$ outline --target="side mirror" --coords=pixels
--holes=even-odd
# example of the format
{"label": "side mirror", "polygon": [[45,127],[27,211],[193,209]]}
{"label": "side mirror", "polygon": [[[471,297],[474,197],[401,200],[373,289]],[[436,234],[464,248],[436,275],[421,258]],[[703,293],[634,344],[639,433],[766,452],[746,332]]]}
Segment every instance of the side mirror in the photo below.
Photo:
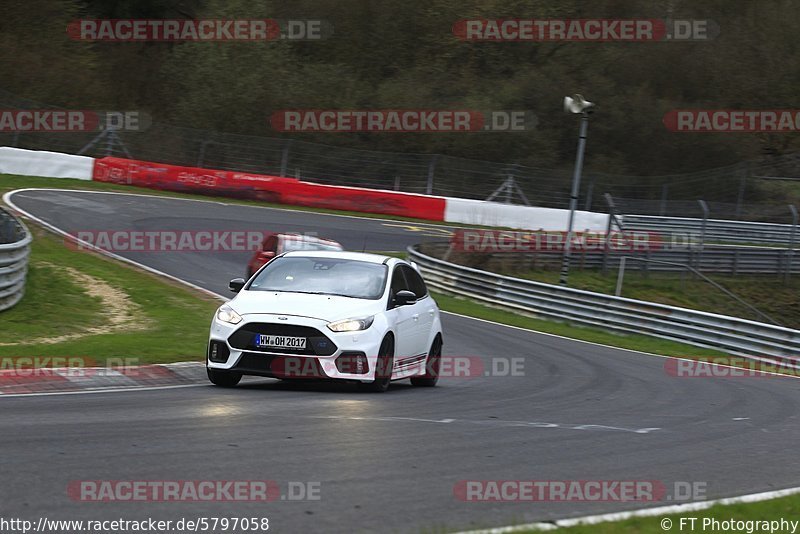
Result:
{"label": "side mirror", "polygon": [[229,288],[231,292],[237,293],[241,291],[244,286],[246,282],[243,278],[236,278],[229,281]]}
{"label": "side mirror", "polygon": [[417,299],[416,295],[412,291],[406,290],[399,290],[394,296],[394,301],[395,305],[400,306],[410,305],[415,303]]}

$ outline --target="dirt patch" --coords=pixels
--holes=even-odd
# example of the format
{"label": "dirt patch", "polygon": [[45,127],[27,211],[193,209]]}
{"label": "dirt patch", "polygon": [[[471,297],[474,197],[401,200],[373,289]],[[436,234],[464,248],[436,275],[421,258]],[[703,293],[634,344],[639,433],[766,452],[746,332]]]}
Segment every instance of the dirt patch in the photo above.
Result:
{"label": "dirt patch", "polygon": [[127,293],[109,284],[103,280],[83,273],[74,268],[54,265],[48,262],[38,262],[39,265],[58,269],[68,275],[79,286],[85,288],[88,295],[101,301],[104,311],[103,316],[105,320],[104,324],[85,328],[77,332],[55,337],[29,339],[23,342],[10,342],[0,343],[0,346],[8,346],[42,344],[54,344],[94,335],[106,334],[121,331],[127,332],[148,329],[150,321],[143,312],[140,306],[131,300]]}

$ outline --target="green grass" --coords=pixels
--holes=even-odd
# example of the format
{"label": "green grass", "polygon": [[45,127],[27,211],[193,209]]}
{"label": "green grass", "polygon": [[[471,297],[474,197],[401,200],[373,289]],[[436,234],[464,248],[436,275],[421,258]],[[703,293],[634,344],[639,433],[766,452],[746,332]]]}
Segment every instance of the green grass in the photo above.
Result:
{"label": "green grass", "polygon": [[[626,272],[621,296],[636,299],[734,316],[761,322],[766,320],[707,282],[692,276],[675,273],[652,273],[646,276],[634,270]],[[800,291],[800,277],[794,277],[786,281],[776,276],[729,276],[707,275],[707,276],[782,325],[792,328],[800,328],[800,308],[797,304]],[[605,275],[597,271],[572,270],[569,274],[569,287],[614,295],[618,273],[612,271]],[[559,272],[551,270],[536,270],[524,272],[508,272],[514,276],[554,284],[558,282]]]}
{"label": "green grass", "polygon": [[[649,534],[663,534],[667,532],[712,532],[710,524],[704,531],[702,524],[703,518],[709,518],[716,519],[721,522],[725,520],[752,521],[778,521],[782,518],[791,521],[800,519],[800,494],[749,504],[716,505],[706,510],[661,516],[634,518],[622,521],[564,528],[560,528],[556,532],[568,534],[609,534],[626,533]],[[680,518],[697,518],[694,529],[689,529],[689,523],[685,523],[682,530],[680,526]],[[661,522],[664,518],[671,519],[671,529],[662,529]],[[791,532],[791,528],[787,530],[778,530],[775,532]],[[715,532],[724,532],[721,528]],[[542,532],[530,530],[525,532]],[[755,530],[756,533],[764,530]]]}
{"label": "green grass", "polygon": [[[2,325],[1,342],[26,341],[23,345],[0,346],[0,357],[37,356],[86,357],[101,363],[110,358],[131,358],[140,364],[192,360],[201,361],[204,356],[210,319],[219,302],[181,285],[92,253],[76,251],[65,246],[61,239],[31,224],[34,237],[26,296],[15,307],[0,314]],[[74,268],[82,273],[102,281],[125,293],[140,310],[137,324],[144,325],[144,329],[92,335],[53,344],[29,342],[42,337],[56,337],[81,331],[87,326],[102,326],[107,323],[106,310],[64,271],[52,268],[48,264]]]}
{"label": "green grass", "polygon": [[725,353],[711,349],[706,349],[643,335],[625,335],[608,332],[600,329],[576,326],[565,323],[555,322],[522,315],[488,306],[463,298],[432,292],[432,294],[442,310],[501,323],[513,326],[585,341],[609,345],[622,348],[670,356],[696,357],[721,356]]}

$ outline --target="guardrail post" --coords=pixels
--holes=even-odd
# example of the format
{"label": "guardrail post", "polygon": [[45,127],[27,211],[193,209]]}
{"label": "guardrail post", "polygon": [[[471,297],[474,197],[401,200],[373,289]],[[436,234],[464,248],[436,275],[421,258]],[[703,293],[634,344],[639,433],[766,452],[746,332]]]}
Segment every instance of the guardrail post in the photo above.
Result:
{"label": "guardrail post", "polygon": [[787,252],[787,258],[785,276],[786,281],[791,275],[793,259],[795,239],[798,222],[798,209],[792,204],[788,205],[792,215],[792,226],[790,230],[789,244]]}

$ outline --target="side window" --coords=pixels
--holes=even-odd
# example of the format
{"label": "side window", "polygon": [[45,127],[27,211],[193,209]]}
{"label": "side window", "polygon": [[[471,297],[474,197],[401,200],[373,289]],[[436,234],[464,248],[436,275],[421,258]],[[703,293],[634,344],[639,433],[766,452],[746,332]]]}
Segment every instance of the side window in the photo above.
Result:
{"label": "side window", "polygon": [[277,236],[270,236],[264,241],[263,246],[263,251],[267,252],[272,251],[277,253]]}
{"label": "side window", "polygon": [[403,275],[402,266],[397,266],[394,270],[392,277],[391,284],[390,298],[400,290],[409,290],[409,288],[405,278]]}
{"label": "side window", "polygon": [[424,281],[418,272],[413,268],[406,266],[401,266],[410,287],[410,290],[415,294],[418,299],[424,298],[428,293]]}

